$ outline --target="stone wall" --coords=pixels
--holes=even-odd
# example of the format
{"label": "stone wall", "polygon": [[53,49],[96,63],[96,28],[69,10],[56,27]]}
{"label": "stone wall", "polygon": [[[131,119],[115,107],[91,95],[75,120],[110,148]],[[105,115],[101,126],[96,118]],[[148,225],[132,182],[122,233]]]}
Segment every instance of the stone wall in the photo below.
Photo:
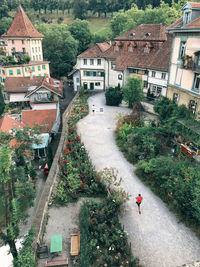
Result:
{"label": "stone wall", "polygon": [[62,132],[56,154],[54,157],[54,159],[48,176],[43,190],[40,198],[36,212],[34,221],[32,227],[33,227],[35,232],[35,236],[34,251],[36,251],[36,244],[37,242],[41,243],[46,224],[47,220],[47,215],[48,205],[51,195],[54,186],[59,172],[59,167],[58,162],[63,149],[64,143],[66,139],[67,135],[67,122],[68,116],[71,112],[72,107],[75,100],[78,96],[78,94],[77,93],[67,108],[62,117]]}

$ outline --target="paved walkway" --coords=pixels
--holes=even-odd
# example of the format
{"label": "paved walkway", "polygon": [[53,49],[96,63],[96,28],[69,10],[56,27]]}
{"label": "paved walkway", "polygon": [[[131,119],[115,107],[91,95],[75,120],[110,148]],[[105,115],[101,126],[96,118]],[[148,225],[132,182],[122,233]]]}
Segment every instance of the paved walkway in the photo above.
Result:
{"label": "paved walkway", "polygon": [[[142,265],[149,267],[173,267],[199,260],[200,258],[200,241],[190,230],[181,223],[179,223],[176,217],[171,213],[163,202],[147,187],[140,181],[134,173],[135,168],[126,160],[115,144],[114,133],[116,121],[116,112],[120,112],[124,114],[131,112],[126,108],[105,106],[104,94],[101,93],[90,97],[88,101],[90,108],[90,112],[93,104],[98,108],[103,107],[104,113],[97,112],[94,116],[91,113],[78,123],[78,131],[88,151],[93,163],[97,170],[101,170],[105,167],[114,167],[118,169],[120,175],[124,180],[122,184],[123,188],[133,196],[131,198],[126,205],[125,210],[120,218],[125,227],[131,241],[133,254],[139,258]],[[144,198],[141,209],[142,213],[141,215],[138,214],[135,202],[135,197],[138,193],[142,194]]]}

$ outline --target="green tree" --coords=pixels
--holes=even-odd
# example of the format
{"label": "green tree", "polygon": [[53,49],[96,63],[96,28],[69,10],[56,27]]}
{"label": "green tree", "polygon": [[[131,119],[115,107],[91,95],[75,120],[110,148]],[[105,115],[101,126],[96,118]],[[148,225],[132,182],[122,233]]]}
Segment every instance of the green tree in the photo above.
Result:
{"label": "green tree", "polygon": [[122,87],[123,98],[129,105],[129,107],[133,107],[134,104],[138,104],[142,101],[143,97],[143,84],[142,79],[134,76],[131,76],[127,78],[127,81],[124,87]]}
{"label": "green tree", "polygon": [[86,50],[89,46],[92,40],[92,35],[89,28],[89,24],[88,21],[84,20],[77,19],[72,22],[73,23],[69,26],[69,30],[71,34],[74,38],[76,41],[77,39],[79,43],[78,50],[78,54],[79,54]]}
{"label": "green tree", "polygon": [[13,19],[9,17],[3,17],[0,21],[0,35],[1,35],[7,31],[10,27]]}
{"label": "green tree", "polygon": [[75,17],[75,18],[84,19],[86,18],[88,9],[88,1],[86,0],[74,0],[73,5],[73,13]]}
{"label": "green tree", "polygon": [[[43,45],[44,57],[50,61],[51,62],[50,67],[52,75],[58,77],[62,76],[66,76],[69,71],[71,71],[72,68],[76,61],[78,42],[73,38],[68,30],[68,26],[63,24],[59,24],[61,25],[41,25],[37,29],[45,35],[43,42]],[[45,29],[44,31],[42,30]]]}
{"label": "green tree", "polygon": [[0,85],[0,117],[2,113],[3,114],[5,106],[4,98],[3,97],[2,90],[3,88],[1,84]]}

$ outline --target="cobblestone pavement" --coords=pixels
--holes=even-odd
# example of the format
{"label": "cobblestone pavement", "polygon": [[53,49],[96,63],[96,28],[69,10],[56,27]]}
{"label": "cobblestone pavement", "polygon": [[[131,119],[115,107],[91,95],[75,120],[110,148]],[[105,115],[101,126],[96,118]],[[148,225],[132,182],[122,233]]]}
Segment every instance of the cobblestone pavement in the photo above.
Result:
{"label": "cobblestone pavement", "polygon": [[[125,229],[128,233],[132,246],[133,254],[139,258],[142,265],[150,267],[174,267],[200,260],[200,242],[193,232],[184,225],[178,221],[174,214],[170,212],[165,204],[147,187],[140,181],[134,173],[135,167],[128,162],[115,144],[114,133],[117,118],[116,113],[120,112],[125,115],[131,111],[124,107],[115,107],[105,106],[104,94],[100,93],[89,98],[88,102],[90,107],[90,114],[78,123],[78,131],[88,151],[93,163],[97,170],[101,170],[105,167],[114,167],[118,169],[120,175],[123,179],[122,187],[133,196],[127,203],[120,217],[121,223],[124,224]],[[138,193],[142,194],[144,198],[141,207],[141,215],[138,214],[135,199]],[[98,111],[92,116],[91,108],[93,103]],[[99,108],[103,108],[103,112],[99,112]]]}

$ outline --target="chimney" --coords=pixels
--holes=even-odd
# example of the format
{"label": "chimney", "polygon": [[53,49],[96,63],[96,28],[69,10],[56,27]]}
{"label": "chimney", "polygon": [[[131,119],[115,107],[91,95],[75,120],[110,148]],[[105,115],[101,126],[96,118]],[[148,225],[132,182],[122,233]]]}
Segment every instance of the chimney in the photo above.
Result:
{"label": "chimney", "polygon": [[34,79],[33,78],[32,69],[29,69],[30,76],[30,80]]}

